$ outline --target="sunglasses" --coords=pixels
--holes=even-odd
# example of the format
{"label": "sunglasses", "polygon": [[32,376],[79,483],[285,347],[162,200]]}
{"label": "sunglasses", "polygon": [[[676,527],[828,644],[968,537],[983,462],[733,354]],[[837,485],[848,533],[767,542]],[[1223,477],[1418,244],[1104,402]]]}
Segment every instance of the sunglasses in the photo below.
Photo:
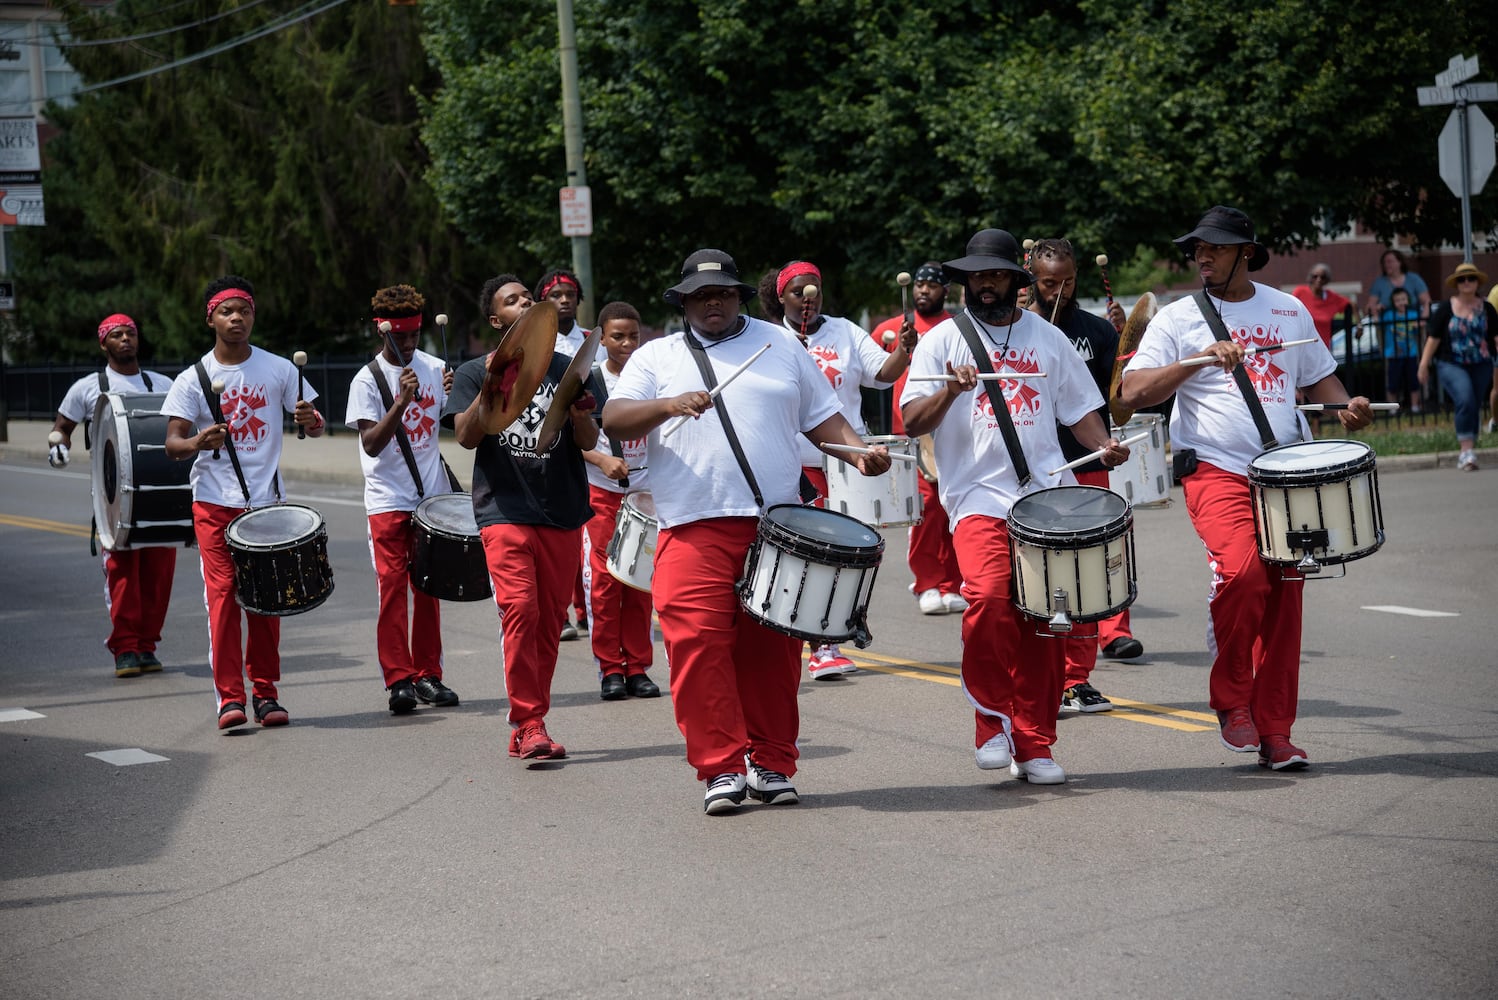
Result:
{"label": "sunglasses", "polygon": [[1470,281],[1475,283],[1479,280],[1477,276],[1473,275],[1465,275],[1456,278],[1456,283],[1460,284]]}

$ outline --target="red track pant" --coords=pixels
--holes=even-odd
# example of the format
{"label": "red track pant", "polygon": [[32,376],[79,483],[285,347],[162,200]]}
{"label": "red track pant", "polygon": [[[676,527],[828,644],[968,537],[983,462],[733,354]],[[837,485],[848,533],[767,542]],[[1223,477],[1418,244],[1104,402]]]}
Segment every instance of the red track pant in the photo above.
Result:
{"label": "red track pant", "polygon": [[687,758],[703,781],[721,773],[744,773],[746,752],[761,766],[790,775],[796,772],[801,641],[763,626],[741,609],[735,586],[758,528],[755,518],[717,518],[660,530],[656,556],[653,592],[671,671],[670,684],[676,720],[687,746]]}
{"label": "red track pant", "polygon": [[590,503],[595,513],[586,525],[583,539],[589,590],[588,611],[591,646],[600,674],[623,673],[627,676],[645,673],[652,664],[652,594],[623,584],[607,570],[607,549],[615,530],[617,516],[625,495],[590,485]]}
{"label": "red track pant", "polygon": [[922,477],[918,477],[918,487],[922,501],[923,521],[909,528],[908,565],[915,578],[914,592],[918,596],[928,590],[935,589],[942,593],[959,593],[962,580],[947,515],[941,504],[934,484],[928,482]]}
{"label": "red track pant", "polygon": [[[414,680],[422,675],[442,679],[442,647],[440,631],[440,601],[409,586],[409,559],[413,529],[411,512],[392,511],[368,515],[368,534],[378,593],[378,616],[376,628],[377,654],[386,688],[402,680]],[[408,622],[407,591],[411,593],[411,614]]]}
{"label": "red track pant", "polygon": [[829,491],[829,486],[824,467],[820,466],[802,467],[802,473],[810,483],[818,495],[810,505],[820,508],[826,508],[826,501]]}
{"label": "red track pant", "polygon": [[[1096,664],[1098,651],[1118,638],[1131,637],[1128,608],[1118,614],[1091,625],[1078,626],[1078,630],[1085,634],[1076,638],[1063,640],[1065,655],[1065,688],[1087,682]],[[1106,470],[1074,473],[1079,485],[1109,488],[1109,474]],[[1092,634],[1095,628],[1096,636]]]}
{"label": "red track pant", "polygon": [[111,622],[111,633],[105,643],[114,656],[126,652],[154,652],[160,639],[173,585],[177,554],[175,547],[152,547],[103,552],[101,562],[106,584],[105,599]]}
{"label": "red track pant", "polygon": [[1210,676],[1210,706],[1220,712],[1248,705],[1259,734],[1288,737],[1296,717],[1304,583],[1290,567],[1266,564],[1258,554],[1248,479],[1202,462],[1197,471],[1182,480],[1189,516],[1205,546],[1213,576],[1209,600],[1208,648],[1214,658]]}
{"label": "red track pant", "polygon": [[[194,525],[204,583],[210,642],[210,661],[219,708],[230,701],[246,705],[245,675],[249,675],[256,698],[276,698],[280,673],[279,641],[281,618],[243,612],[237,603],[234,565],[225,539],[225,528],[244,510],[195,501],[193,505]],[[241,614],[246,620],[247,641],[241,650]]]}
{"label": "red track pant", "polygon": [[501,651],[509,709],[508,720],[513,729],[544,720],[549,710],[551,688],[560,642],[560,633],[580,561],[581,529],[566,530],[540,525],[500,524],[479,529],[501,623]]}
{"label": "red track pant", "polygon": [[1064,671],[1063,642],[1038,634],[1045,623],[1025,616],[1014,606],[1010,545],[1006,521],[991,516],[975,515],[962,518],[953,534],[963,579],[962,596],[970,603],[962,622],[963,655],[961,665],[963,689],[976,710],[975,746],[980,746],[1002,731],[1010,734],[1016,759],[1022,761],[1051,756]]}

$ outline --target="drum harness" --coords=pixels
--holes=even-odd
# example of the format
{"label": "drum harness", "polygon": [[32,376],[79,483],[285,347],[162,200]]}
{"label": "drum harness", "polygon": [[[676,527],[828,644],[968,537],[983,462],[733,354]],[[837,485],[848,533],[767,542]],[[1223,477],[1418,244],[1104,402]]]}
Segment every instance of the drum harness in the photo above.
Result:
{"label": "drum harness", "polygon": [[[1262,449],[1267,450],[1275,447],[1279,444],[1270,426],[1263,407],[1243,365],[1239,364],[1233,368],[1233,376],[1243,396],[1261,439]],[[1202,290],[1192,295],[1216,340],[1231,343],[1232,339],[1227,331],[1220,315],[1212,304],[1206,291]]]}
{"label": "drum harness", "polygon": [[[203,362],[199,359],[195,367],[205,399],[215,423],[227,424],[223,414],[219,398],[213,391]],[[235,473],[244,495],[247,509],[252,507],[251,495],[239,461],[233,440],[232,434],[225,434],[224,445],[227,451]],[[275,484],[277,497],[281,496],[278,470],[275,475]]]}
{"label": "drum harness", "polygon": [[[748,483],[759,510],[763,511],[765,506],[761,490],[743,452],[725,406],[726,401],[720,393],[714,405],[734,455]],[[717,386],[718,381],[703,344],[697,340],[689,328],[684,333],[684,339],[701,374],[706,387],[709,392]]]}
{"label": "drum harness", "polygon": [[[984,386],[999,425],[1002,437],[1022,491],[1031,483],[1032,477],[1015,429],[1012,417],[999,382],[995,380],[987,380]],[[954,317],[957,326],[965,338],[978,368],[985,374],[996,374],[988,352],[969,314],[965,310]],[[1003,352],[1007,355],[1008,338]]]}
{"label": "drum harness", "polygon": [[[395,426],[395,437],[410,474],[415,484],[419,500],[425,498],[424,486],[402,421],[398,420]],[[374,358],[368,366],[387,412],[394,404],[394,399],[383,372],[380,367],[378,358]],[[453,471],[444,458],[438,454],[453,492],[464,492]]]}
{"label": "drum harness", "polygon": [[[605,380],[602,363],[595,363],[592,370],[592,374],[596,383],[598,407],[597,413],[600,414],[609,397]],[[610,450],[614,457],[624,461],[622,443],[609,437]],[[621,487],[628,491],[630,484],[627,475],[618,481]]]}
{"label": "drum harness", "polygon": [[[98,545],[97,520],[96,516],[91,518],[90,531],[90,555],[96,557],[99,553]],[[107,369],[102,369],[97,373],[99,395],[106,395],[110,390]],[[86,450],[92,451],[91,430],[92,417],[84,416],[83,425]],[[147,392],[151,392],[153,388],[148,374],[142,368],[140,374]]]}

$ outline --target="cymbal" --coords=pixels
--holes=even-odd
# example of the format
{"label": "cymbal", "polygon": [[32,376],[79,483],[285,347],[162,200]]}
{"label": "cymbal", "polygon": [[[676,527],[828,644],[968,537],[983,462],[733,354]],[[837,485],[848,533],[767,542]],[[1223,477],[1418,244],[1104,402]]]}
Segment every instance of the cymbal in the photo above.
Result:
{"label": "cymbal", "polygon": [[[491,401],[484,427],[485,434],[499,434],[523,413],[543,380],[551,362],[559,323],[555,303],[544,301],[530,307],[506,333],[488,361],[488,373],[481,391]],[[511,366],[518,366],[508,390],[496,399],[503,389],[502,380]]]}
{"label": "cymbal", "polygon": [[1128,317],[1121,335],[1108,395],[1108,405],[1115,426],[1122,427],[1132,418],[1134,410],[1123,406],[1116,398],[1128,357],[1135,352],[1149,323],[1158,311],[1158,304],[1154,294],[1147,291],[1138,299]]}
{"label": "cymbal", "polygon": [[570,408],[581,395],[595,361],[602,334],[601,326],[590,333],[576,353],[564,374],[538,432],[536,448],[537,453],[544,453],[550,449],[570,418]]}

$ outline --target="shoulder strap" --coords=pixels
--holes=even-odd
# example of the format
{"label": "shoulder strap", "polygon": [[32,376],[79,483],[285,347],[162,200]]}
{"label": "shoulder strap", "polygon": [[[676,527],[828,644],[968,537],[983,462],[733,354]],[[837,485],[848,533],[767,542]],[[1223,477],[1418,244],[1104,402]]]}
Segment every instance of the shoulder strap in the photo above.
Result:
{"label": "shoulder strap", "polygon": [[[764,506],[763,496],[742,449],[725,406],[725,398],[720,394],[713,403],[734,455],[747,481],[759,509],[763,512]],[[717,386],[718,381],[705,349],[688,328],[683,335],[701,374],[706,388],[710,391]]]}
{"label": "shoulder strap", "polygon": [[[602,363],[595,363],[592,370],[592,378],[595,383],[598,410],[600,414],[608,399],[608,392]],[[622,443],[610,437],[609,442],[611,453],[620,460],[624,459]],[[627,476],[618,481],[620,486],[626,489],[630,486]]]}
{"label": "shoulder strap", "polygon": [[[1239,364],[1233,371],[1233,376],[1246,403],[1261,439],[1261,445],[1266,450],[1277,446],[1278,442],[1272,431],[1258,395],[1251,382],[1243,365]],[[1192,295],[1214,336],[1218,341],[1231,342],[1230,337],[1217,310],[1212,306],[1205,291],[1198,291]]]}
{"label": "shoulder strap", "polygon": [[[215,423],[226,424],[218,397],[213,391],[204,364],[200,359],[195,365],[201,388]],[[251,496],[234,446],[232,433],[225,436],[224,445],[245,498],[247,506],[251,505]]]}
{"label": "shoulder strap", "polygon": [[[401,419],[397,419],[395,427],[395,437],[410,474],[415,484],[419,500],[425,497],[423,483]],[[368,366],[380,395],[383,404],[387,412],[393,407],[394,399],[377,358],[372,359]]]}
{"label": "shoulder strap", "polygon": [[[984,385],[1001,431],[1004,443],[1021,488],[1027,486],[1032,479],[1000,382],[990,379]],[[979,370],[990,375],[995,372],[987,349],[967,312],[963,310],[955,315],[955,322],[965,338]]]}

